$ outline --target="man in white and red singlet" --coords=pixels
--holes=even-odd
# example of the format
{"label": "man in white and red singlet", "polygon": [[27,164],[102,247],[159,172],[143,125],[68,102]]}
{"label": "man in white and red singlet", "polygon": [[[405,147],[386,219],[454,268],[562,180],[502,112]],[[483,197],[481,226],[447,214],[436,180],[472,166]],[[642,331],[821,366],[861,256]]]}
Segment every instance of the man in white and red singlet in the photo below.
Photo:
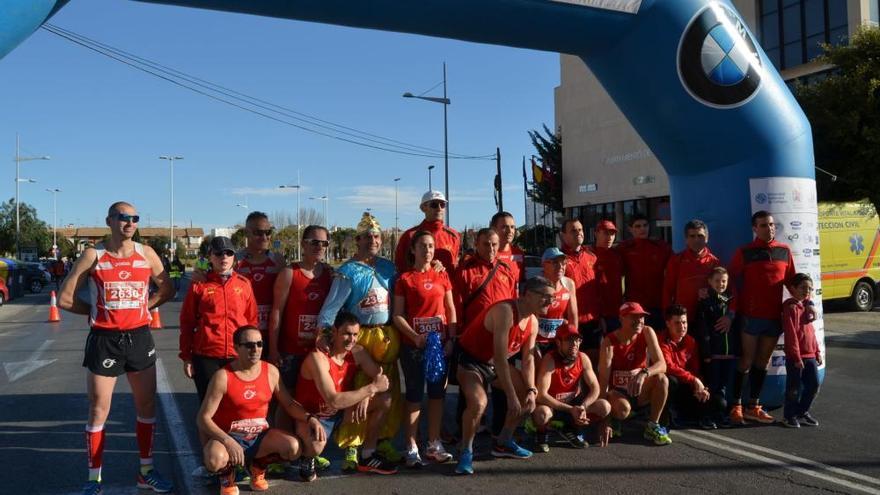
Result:
{"label": "man in white and red singlet", "polygon": [[[637,302],[625,302],[619,309],[621,328],[605,336],[601,343],[598,367],[600,392],[611,404],[611,417],[618,422],[613,428],[615,436],[619,436],[619,422],[627,418],[633,408],[650,405],[648,420],[643,436],[657,445],[667,445],[672,442],[665,428],[659,425],[659,419],[665,405],[668,393],[668,380],[666,376],[666,363],[660,348],[657,336],[652,328],[644,324],[645,316],[649,315]],[[610,435],[612,427],[608,426],[602,435]]]}
{"label": "man in white and red singlet", "polygon": [[[563,422],[562,428],[557,429],[557,433],[572,446],[576,448],[584,448],[588,445],[583,439],[581,430],[589,424],[596,424],[604,421],[610,411],[610,405],[607,400],[599,397],[599,384],[588,356],[579,350],[582,338],[575,324],[566,323],[557,329],[555,335],[556,347],[543,357],[536,370],[537,405],[532,416],[537,431],[535,441],[536,448],[542,452],[549,452],[549,434],[548,427],[552,420]],[[600,431],[599,442],[601,446],[607,446],[607,436]]]}
{"label": "man in white and red singlet", "polygon": [[517,231],[515,220],[512,214],[503,210],[493,215],[490,221],[490,227],[498,234],[499,240],[499,245],[497,255],[498,259],[508,264],[514,276],[514,280],[521,284],[526,279],[524,254],[523,250],[513,244]]}
{"label": "man in white and red singlet", "polygon": [[[522,295],[518,298],[499,301],[488,308],[476,318],[467,323],[459,338],[456,352],[457,366],[457,376],[461,394],[466,398],[466,407],[462,422],[462,436],[459,461],[455,470],[456,474],[473,474],[473,441],[478,423],[487,405],[487,389],[489,385],[504,390],[507,398],[507,413],[505,423],[492,450],[492,456],[525,459],[531,457],[533,453],[516,444],[513,438],[514,430],[526,415],[531,414],[534,409],[537,390],[534,386],[534,351],[537,332],[537,320],[535,315],[545,312],[553,300],[553,289],[548,281],[540,276],[526,281]],[[521,353],[522,365],[520,370],[507,361],[517,354]]]}
{"label": "man in white and red singlet", "polygon": [[257,304],[257,311],[258,327],[263,334],[264,341],[269,341],[269,317],[273,304],[274,288],[275,280],[285,264],[282,255],[269,251],[272,234],[274,230],[266,214],[259,211],[253,211],[246,218],[245,229],[247,240],[247,246],[236,254],[237,263],[235,271],[251,281],[253,290]]}
{"label": "man in white and red singlet", "polygon": [[574,281],[564,275],[568,261],[568,256],[556,247],[546,248],[542,256],[542,262],[543,276],[554,285],[554,298],[546,313],[538,316],[539,327],[536,342],[538,350],[544,355],[553,348],[554,341],[557,329],[568,324],[577,325],[578,318],[577,309],[577,296]]}
{"label": "man in white and red singlet", "polygon": [[[329,439],[336,427],[343,423],[367,423],[363,446],[364,452],[357,466],[357,471],[381,474],[395,474],[398,467],[377,454],[376,447],[381,426],[391,406],[391,397],[388,392],[389,379],[367,351],[357,343],[361,328],[355,314],[342,310],[336,316],[332,327],[330,346],[327,351],[316,350],[310,353],[303,363],[296,388],[296,400],[301,403],[308,413],[318,418],[325,431],[325,439]],[[305,442],[303,461],[300,465],[300,476],[303,481],[315,480],[315,457],[321,453],[326,446],[325,442]],[[358,369],[373,380],[358,389],[353,384]],[[307,426],[304,421],[297,419],[296,430],[302,437]]]}
{"label": "man in white and red singlet", "polygon": [[[238,495],[239,490],[235,483],[235,466],[248,466],[251,474],[250,486],[253,491],[266,491],[269,486],[265,478],[266,467],[271,463],[296,460],[301,454],[301,443],[325,441],[324,430],[317,419],[307,413],[305,409],[290,396],[285,387],[280,386],[279,372],[273,365],[261,360],[263,343],[260,330],[252,326],[242,326],[233,333],[233,340],[237,355],[235,360],[216,372],[209,383],[207,394],[198,413],[197,424],[201,435],[207,439],[203,449],[203,461],[207,470],[220,474],[220,495]],[[270,428],[266,418],[272,397],[290,416],[303,421],[302,440],[282,429]]]}
{"label": "man in white and red singlet", "polygon": [[[74,313],[88,315],[91,329],[86,344],[83,366],[87,368],[87,384],[90,404],[86,435],[89,470],[89,479],[83,490],[84,495],[101,494],[101,470],[105,436],[104,425],[109,414],[112,395],[118,376],[126,374],[130,385],[137,415],[136,432],[141,467],[137,476],[137,487],[151,489],[159,493],[169,493],[173,488],[171,483],[163,479],[153,467],[152,448],[155,423],[156,373],[155,369],[156,351],[149,328],[151,310],[172,297],[174,290],[169,276],[164,270],[161,260],[152,248],[132,241],[140,218],[134,207],[127,202],[117,202],[110,206],[106,220],[110,233],[109,241],[86,249],[73,266],[60,291],[58,304],[61,308]],[[77,291],[88,283],[89,302],[77,298]],[[159,290],[150,296],[149,287],[151,280]]]}

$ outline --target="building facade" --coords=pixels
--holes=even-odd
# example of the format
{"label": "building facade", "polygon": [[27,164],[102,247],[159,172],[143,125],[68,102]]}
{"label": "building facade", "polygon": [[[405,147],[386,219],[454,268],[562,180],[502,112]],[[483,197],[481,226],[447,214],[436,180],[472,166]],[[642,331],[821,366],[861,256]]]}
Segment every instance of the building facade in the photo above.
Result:
{"label": "building facade", "polygon": [[[110,229],[106,227],[63,227],[58,229],[58,233],[74,244],[76,253],[81,253],[86,247],[97,244],[106,236],[110,234]],[[184,245],[187,257],[197,256],[199,247],[204,236],[203,228],[185,227],[175,227],[174,233],[175,239]],[[142,227],[137,230],[143,242],[155,237],[169,237],[169,228]]]}
{"label": "building facade", "polygon": [[[560,55],[561,83],[555,90],[555,114],[557,129],[563,136],[563,201],[567,217],[580,218],[588,231],[588,241],[592,241],[592,226],[603,218],[616,222],[622,238],[628,237],[625,226],[630,215],[637,212],[650,216],[654,235],[671,241],[673,236],[681,236],[681,226],[671,225],[669,182],[662,165],[580,58],[569,55]],[[731,0],[761,44],[768,57],[787,82],[808,81],[833,68],[812,60],[820,53],[819,43],[842,43],[862,25],[877,25],[880,8],[880,0]]]}

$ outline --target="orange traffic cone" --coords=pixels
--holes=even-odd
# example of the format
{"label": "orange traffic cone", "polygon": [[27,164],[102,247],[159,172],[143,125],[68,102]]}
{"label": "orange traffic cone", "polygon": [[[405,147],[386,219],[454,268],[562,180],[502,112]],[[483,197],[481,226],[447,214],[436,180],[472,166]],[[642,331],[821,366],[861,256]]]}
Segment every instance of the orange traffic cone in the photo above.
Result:
{"label": "orange traffic cone", "polygon": [[151,311],[151,320],[149,328],[153,330],[164,328],[161,322],[160,314],[158,308],[153,308]]}
{"label": "orange traffic cone", "polygon": [[55,291],[51,291],[50,296],[50,302],[49,315],[48,322],[61,322],[60,313],[57,304],[56,294]]}

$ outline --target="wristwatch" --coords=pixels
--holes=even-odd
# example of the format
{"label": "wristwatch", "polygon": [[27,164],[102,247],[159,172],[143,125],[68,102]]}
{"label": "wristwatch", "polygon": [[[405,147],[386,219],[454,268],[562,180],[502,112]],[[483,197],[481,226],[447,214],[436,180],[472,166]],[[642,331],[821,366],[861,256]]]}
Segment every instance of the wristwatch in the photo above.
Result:
{"label": "wristwatch", "polygon": [[532,387],[532,388],[527,389],[527,396],[529,392],[530,393],[534,392],[534,393],[537,397],[538,392],[537,388]]}
{"label": "wristwatch", "polygon": [[645,367],[640,370],[640,373],[644,373],[646,376],[650,376],[649,369],[646,367]]}

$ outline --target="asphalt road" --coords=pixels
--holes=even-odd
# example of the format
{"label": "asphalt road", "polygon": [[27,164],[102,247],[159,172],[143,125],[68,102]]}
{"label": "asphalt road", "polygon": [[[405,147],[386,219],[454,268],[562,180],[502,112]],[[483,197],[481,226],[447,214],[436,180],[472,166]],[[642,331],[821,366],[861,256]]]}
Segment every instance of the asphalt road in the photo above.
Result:
{"label": "asphalt road", "polygon": [[[592,447],[582,452],[557,445],[547,454],[537,454],[530,460],[492,460],[488,455],[489,437],[478,437],[476,475],[465,478],[452,475],[453,464],[399,472],[396,476],[340,475],[337,464],[312,484],[273,478],[271,493],[536,493],[560,493],[580,489],[603,493],[680,493],[686,491],[705,493],[880,493],[880,439],[876,411],[880,410],[880,349],[880,313],[826,313],[829,370],[813,410],[822,426],[791,431],[776,425],[710,431],[678,430],[671,432],[674,444],[664,447],[647,446],[635,424],[626,428],[624,438],[604,449]],[[85,318],[64,313],[62,323],[46,324],[48,293],[21,298],[0,308],[0,461],[6,473],[0,493],[78,494],[87,473],[82,434],[87,408],[84,373],[80,365],[87,329]],[[156,438],[155,459],[160,470],[175,479],[178,494],[218,493],[216,486],[205,486],[190,474],[199,464],[194,423],[197,402],[193,385],[183,376],[176,349],[179,301],[163,306],[162,319],[166,327],[154,333],[159,354],[160,424]],[[133,428],[135,417],[127,384],[120,379],[110,415],[104,463],[105,494],[135,494],[134,481],[138,460]]]}

